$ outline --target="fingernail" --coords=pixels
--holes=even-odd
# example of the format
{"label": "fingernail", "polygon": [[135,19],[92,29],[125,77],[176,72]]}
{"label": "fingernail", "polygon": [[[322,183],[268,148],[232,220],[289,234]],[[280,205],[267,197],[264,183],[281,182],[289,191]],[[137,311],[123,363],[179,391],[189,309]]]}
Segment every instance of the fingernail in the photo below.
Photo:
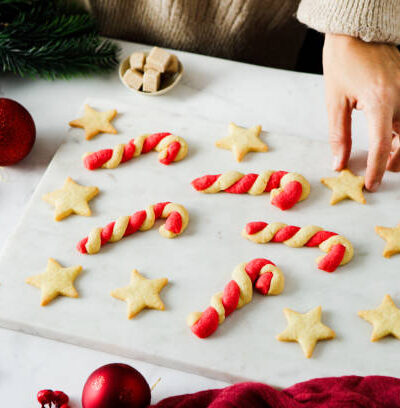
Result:
{"label": "fingernail", "polygon": [[332,166],[334,171],[338,170],[339,164],[339,158],[338,156],[334,156],[333,160],[333,164]]}
{"label": "fingernail", "polygon": [[380,182],[377,182],[373,183],[370,189],[370,191],[374,192],[379,188],[380,184]]}

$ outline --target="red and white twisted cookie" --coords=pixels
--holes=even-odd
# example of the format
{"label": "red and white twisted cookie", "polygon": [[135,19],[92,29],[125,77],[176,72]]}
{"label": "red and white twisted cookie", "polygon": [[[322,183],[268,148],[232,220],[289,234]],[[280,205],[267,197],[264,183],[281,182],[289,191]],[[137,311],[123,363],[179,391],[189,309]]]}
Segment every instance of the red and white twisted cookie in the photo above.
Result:
{"label": "red and white twisted cookie", "polygon": [[259,195],[265,192],[271,192],[270,200],[272,204],[283,210],[290,209],[298,202],[307,198],[310,192],[310,184],[303,176],[297,173],[282,171],[275,171],[269,170],[258,174],[251,173],[246,175],[237,171],[230,171],[222,174],[212,175],[207,175],[193,180],[191,184],[196,190],[205,193],[217,193],[221,191],[236,194],[242,194],[247,193],[253,195]]}
{"label": "red and white twisted cookie", "polygon": [[77,245],[77,248],[81,253],[94,254],[98,252],[102,246],[108,242],[116,242],[127,236],[132,234],[138,230],[143,231],[151,229],[158,218],[165,218],[166,222],[159,229],[159,233],[166,238],[173,238],[182,233],[186,228],[188,224],[189,218],[188,212],[182,205],[168,202],[164,202],[151,205],[145,210],[136,212],[130,216],[121,216],[115,221],[110,223],[103,228],[96,228],[91,231],[88,237],[83,238]]}
{"label": "red and white twisted cookie", "polygon": [[249,303],[252,299],[253,291],[253,285],[262,295],[278,295],[284,290],[284,274],[270,260],[259,258],[246,263],[239,264],[234,270],[232,276],[232,280],[228,282],[223,291],[216,294],[211,298],[211,305],[203,312],[194,312],[189,315],[187,319],[187,323],[195,335],[201,338],[209,337],[235,309],[238,309]]}
{"label": "red and white twisted cookie", "polygon": [[105,149],[92,153],[86,154],[83,159],[84,165],[87,169],[92,170],[99,168],[115,169],[120,164],[140,155],[148,152],[154,149],[159,153],[159,161],[163,164],[167,165],[172,162],[181,160],[187,155],[188,147],[186,142],[183,138],[164,131],[164,133],[144,134],[135,139],[130,140],[127,144],[118,144],[112,149]]}
{"label": "red and white twisted cookie", "polygon": [[300,228],[296,226],[287,225],[283,223],[279,223],[251,222],[246,225],[242,233],[242,236],[254,242],[261,244],[271,242],[281,242],[288,246],[295,248],[306,246],[311,247],[318,247],[328,255],[318,257],[316,261],[319,269],[329,272],[335,271],[338,266],[346,264],[352,259],[354,252],[352,244],[344,237],[333,232],[325,231],[320,227],[311,225]]}

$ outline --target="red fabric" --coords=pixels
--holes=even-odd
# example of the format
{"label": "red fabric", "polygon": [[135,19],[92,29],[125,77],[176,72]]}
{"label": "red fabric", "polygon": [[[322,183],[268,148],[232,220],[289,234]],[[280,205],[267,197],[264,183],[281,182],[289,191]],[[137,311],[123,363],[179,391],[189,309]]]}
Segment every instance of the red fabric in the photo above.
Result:
{"label": "red fabric", "polygon": [[277,390],[265,384],[248,382],[236,384],[222,389],[207,390],[196,393],[170,397],[150,407],[157,408],[294,408],[392,408],[400,407],[400,379],[390,377],[376,376],[361,377],[357,376],[346,376],[315,379],[294,385],[282,391]]}

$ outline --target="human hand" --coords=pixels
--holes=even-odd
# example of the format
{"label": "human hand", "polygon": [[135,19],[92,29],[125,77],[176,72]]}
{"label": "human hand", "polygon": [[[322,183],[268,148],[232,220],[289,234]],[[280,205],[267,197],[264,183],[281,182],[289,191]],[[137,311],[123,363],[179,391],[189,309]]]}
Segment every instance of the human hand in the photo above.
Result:
{"label": "human hand", "polygon": [[351,114],[353,109],[363,110],[368,121],[369,149],[365,182],[366,188],[371,191],[376,191],[380,184],[386,169],[392,171],[400,171],[400,145],[399,141],[400,127],[400,53],[395,46],[387,44],[369,43],[346,35],[326,34],[323,55],[323,62],[326,87],[326,98],[329,122],[330,141],[334,157],[334,169],[338,171],[346,167],[350,156],[352,143],[351,128]]}

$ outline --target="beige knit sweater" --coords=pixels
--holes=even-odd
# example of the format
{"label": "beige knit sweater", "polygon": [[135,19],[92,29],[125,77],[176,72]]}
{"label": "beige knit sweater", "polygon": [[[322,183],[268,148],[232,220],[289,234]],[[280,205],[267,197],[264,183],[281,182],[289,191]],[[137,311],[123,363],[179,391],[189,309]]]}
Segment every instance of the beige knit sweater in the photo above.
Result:
{"label": "beige knit sweater", "polygon": [[305,27],[294,18],[297,9],[297,16],[299,21],[322,32],[344,33],[370,41],[400,43],[400,0],[302,0],[299,7],[300,0],[82,0],[97,18],[102,33],[107,36],[173,48],[276,67],[293,68],[304,37]]}

